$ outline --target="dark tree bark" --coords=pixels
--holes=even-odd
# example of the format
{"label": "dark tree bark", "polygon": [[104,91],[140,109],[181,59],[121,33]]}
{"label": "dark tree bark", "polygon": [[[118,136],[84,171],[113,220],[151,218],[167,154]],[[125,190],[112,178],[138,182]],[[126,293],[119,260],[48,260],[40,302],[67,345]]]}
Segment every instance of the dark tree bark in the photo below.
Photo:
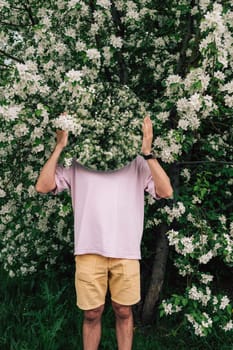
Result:
{"label": "dark tree bark", "polygon": [[[158,302],[160,297],[160,293],[162,289],[166,271],[166,268],[169,250],[168,241],[166,234],[170,227],[165,223],[160,226],[158,233],[156,231],[156,243],[155,252],[152,271],[149,288],[145,298],[144,303],[142,310],[142,323],[146,324],[150,323],[152,319],[155,312],[155,307]],[[176,198],[179,192],[179,165],[175,163],[170,166],[169,174],[175,195],[175,199]],[[176,202],[174,198],[172,202]]]}
{"label": "dark tree bark", "polygon": [[166,235],[167,229],[167,224],[162,224],[160,230],[156,234],[156,247],[155,256],[153,264],[152,274],[149,287],[144,303],[142,313],[142,322],[145,324],[151,323],[150,322],[153,317],[154,312],[154,308],[159,299],[159,297],[163,284],[168,254],[168,243]]}

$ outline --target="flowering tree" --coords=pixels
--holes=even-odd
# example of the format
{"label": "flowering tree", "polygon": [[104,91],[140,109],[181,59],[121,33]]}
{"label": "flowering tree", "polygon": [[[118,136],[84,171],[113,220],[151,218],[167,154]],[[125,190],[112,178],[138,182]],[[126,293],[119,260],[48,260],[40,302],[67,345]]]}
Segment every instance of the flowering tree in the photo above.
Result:
{"label": "flowering tree", "polygon": [[[212,263],[217,259],[230,268],[233,264],[233,229],[230,196],[232,165],[232,125],[233,89],[232,75],[233,63],[233,13],[231,1],[225,1],[224,5],[206,0],[162,1],[80,0],[36,1],[0,0],[1,31],[0,36],[0,115],[3,128],[0,134],[2,164],[0,181],[2,242],[0,259],[11,277],[29,274],[55,264],[64,251],[72,251],[72,211],[69,196],[65,193],[58,197],[37,195],[34,186],[39,170],[49,156],[54,144],[54,130],[58,127],[71,131],[70,145],[64,155],[64,164],[69,167],[70,159],[74,156],[91,166],[106,169],[120,167],[140,151],[140,127],[144,113],[150,113],[154,126],[154,148],[157,155],[168,168],[175,188],[175,197],[172,203],[158,204],[148,199],[146,229],[148,235],[156,229],[159,240],[154,254],[155,258],[151,281],[144,305],[143,320],[149,320],[163,280],[167,254],[166,236],[171,248],[171,256],[178,273],[186,279],[185,288],[161,303],[161,315],[178,313],[183,315],[184,323],[199,336],[205,336],[217,326],[232,333],[232,307],[227,296],[214,291],[214,273],[210,274]],[[162,262],[159,271],[157,261]]]}

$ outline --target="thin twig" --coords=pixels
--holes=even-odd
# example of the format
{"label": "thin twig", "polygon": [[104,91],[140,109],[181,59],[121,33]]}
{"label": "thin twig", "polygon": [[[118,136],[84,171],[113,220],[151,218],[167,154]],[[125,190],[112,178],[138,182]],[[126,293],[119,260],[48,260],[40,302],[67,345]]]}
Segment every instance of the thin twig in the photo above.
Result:
{"label": "thin twig", "polygon": [[0,63],[0,68],[11,69],[12,69],[12,66],[6,65],[2,63]]}
{"label": "thin twig", "polygon": [[204,161],[185,161],[174,163],[177,165],[188,165],[205,164],[218,164],[229,165],[233,165],[233,162],[227,161],[206,161],[202,160]]}
{"label": "thin twig", "polygon": [[0,25],[9,26],[10,27],[14,27],[14,29],[18,27],[20,28],[23,26],[20,24],[12,23],[8,22],[0,21]]}
{"label": "thin twig", "polygon": [[34,19],[32,11],[30,5],[29,1],[27,1],[27,5],[23,4],[24,9],[26,10],[29,16],[29,18],[33,26],[36,25],[37,21]]}
{"label": "thin twig", "polygon": [[11,54],[8,53],[3,50],[0,49],[0,54],[1,54],[7,57],[8,58],[9,58],[17,62],[24,64],[24,61],[16,57],[11,55]]}

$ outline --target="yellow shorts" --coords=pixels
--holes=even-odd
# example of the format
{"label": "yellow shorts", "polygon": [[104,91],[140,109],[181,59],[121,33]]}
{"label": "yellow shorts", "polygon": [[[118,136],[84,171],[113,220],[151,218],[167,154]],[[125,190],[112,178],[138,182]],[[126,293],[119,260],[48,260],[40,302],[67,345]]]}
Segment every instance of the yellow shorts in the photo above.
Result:
{"label": "yellow shorts", "polygon": [[75,284],[77,300],[77,306],[83,310],[89,310],[105,304],[105,299],[108,287],[110,291],[112,301],[122,305],[132,305],[137,303],[140,299],[140,275],[139,260],[127,259],[109,258],[94,254],[86,254],[84,255],[76,255],[75,258],[76,265],[75,280]]}

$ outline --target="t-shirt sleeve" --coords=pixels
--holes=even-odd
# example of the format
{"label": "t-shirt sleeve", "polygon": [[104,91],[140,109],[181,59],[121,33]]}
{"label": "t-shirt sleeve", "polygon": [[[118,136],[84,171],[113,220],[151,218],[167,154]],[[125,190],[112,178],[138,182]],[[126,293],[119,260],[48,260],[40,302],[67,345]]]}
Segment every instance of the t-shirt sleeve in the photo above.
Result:
{"label": "t-shirt sleeve", "polygon": [[143,159],[140,155],[139,159],[141,166],[142,175],[144,180],[144,190],[150,194],[156,199],[161,199],[161,198],[156,192],[156,188],[151,173],[149,166],[147,163],[145,159]]}
{"label": "t-shirt sleeve", "polygon": [[65,190],[70,190],[71,182],[71,174],[72,168],[66,168],[60,165],[57,165],[55,174],[55,178],[56,188],[51,192],[54,194],[56,194]]}

